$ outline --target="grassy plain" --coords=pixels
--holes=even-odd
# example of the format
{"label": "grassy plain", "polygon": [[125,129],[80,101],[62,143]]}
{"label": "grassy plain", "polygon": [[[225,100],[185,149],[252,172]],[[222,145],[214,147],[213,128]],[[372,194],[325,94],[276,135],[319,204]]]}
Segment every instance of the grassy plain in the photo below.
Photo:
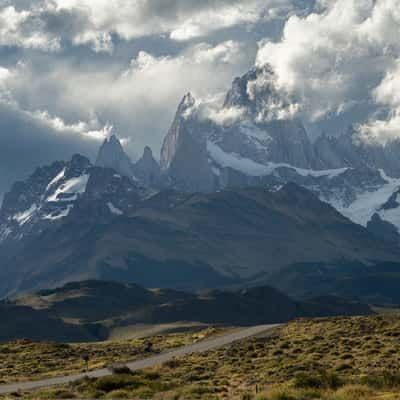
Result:
{"label": "grassy plain", "polygon": [[119,399],[172,399],[296,400],[400,400],[400,317],[395,315],[377,315],[368,317],[306,319],[295,321],[268,336],[255,338],[234,344],[226,348],[176,359],[151,369],[138,372],[130,372],[123,369],[111,376],[98,379],[85,379],[64,387],[45,389],[30,393],[21,393],[7,396],[11,399],[19,398],[36,399],[67,398],[86,399],[90,398]]}

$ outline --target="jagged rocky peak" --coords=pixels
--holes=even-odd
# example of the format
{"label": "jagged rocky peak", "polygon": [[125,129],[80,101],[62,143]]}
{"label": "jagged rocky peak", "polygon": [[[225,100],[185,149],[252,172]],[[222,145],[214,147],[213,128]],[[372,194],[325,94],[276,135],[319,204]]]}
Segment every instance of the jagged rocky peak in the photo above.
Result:
{"label": "jagged rocky peak", "polygon": [[152,150],[149,146],[145,146],[141,160],[145,161],[146,162],[150,162],[155,161]]}
{"label": "jagged rocky peak", "polygon": [[164,140],[160,156],[160,164],[162,172],[166,175],[170,185],[175,188],[186,191],[195,191],[207,192],[214,190],[214,182],[211,167],[208,160],[207,143],[207,138],[212,130],[212,126],[210,122],[198,118],[196,112],[192,112],[195,105],[195,100],[189,92],[183,98],[179,105],[173,122]]}
{"label": "jagged rocky peak", "polygon": [[106,138],[101,147],[98,154],[96,162],[96,166],[101,167],[114,169],[117,172],[125,176],[129,177],[133,177],[133,165],[131,160],[124,150],[122,145],[120,141],[116,135],[112,134],[110,137]]}
{"label": "jagged rocky peak", "polygon": [[195,98],[193,96],[189,91],[187,94],[185,94],[178,107],[177,114],[182,116],[184,114],[189,110],[195,106],[196,102]]}
{"label": "jagged rocky peak", "polygon": [[269,65],[253,68],[249,72],[233,81],[232,87],[227,94],[222,111],[234,108],[240,111],[240,117],[230,126],[222,130],[211,139],[225,152],[231,154],[236,154],[261,164],[273,163],[284,163],[303,168],[315,168],[319,166],[307,133],[301,121],[297,116],[298,105],[293,97],[276,86],[276,77],[272,69]]}
{"label": "jagged rocky peak", "polygon": [[239,108],[246,111],[248,118],[252,118],[256,121],[260,123],[276,120],[286,120],[294,118],[298,112],[299,106],[296,101],[295,97],[276,85],[276,75],[271,67],[268,64],[255,67],[241,77],[236,78],[226,96],[224,104],[224,108]]}
{"label": "jagged rocky peak", "polygon": [[254,68],[247,73],[240,77],[236,77],[233,82],[231,88],[226,95],[224,103],[224,107],[228,108],[231,107],[251,107],[251,102],[248,91],[248,82],[257,80],[257,76],[260,72],[260,69]]}
{"label": "jagged rocky peak", "polygon": [[160,165],[162,170],[167,170],[170,166],[177,153],[185,139],[185,137],[193,133],[193,128],[196,128],[197,122],[198,121],[187,118],[191,115],[190,111],[194,106],[196,101],[195,100],[191,93],[187,93],[183,98],[180,103],[171,126],[167,134],[164,139],[160,155]]}
{"label": "jagged rocky peak", "polygon": [[160,166],[156,159],[154,158],[153,153],[150,147],[146,146],[143,153],[142,157],[135,163],[133,168],[135,176],[144,184],[151,187],[153,186],[158,187],[161,182],[161,171]]}
{"label": "jagged rocky peak", "polygon": [[[284,163],[303,168],[315,168],[317,164],[312,145],[301,121],[295,117],[296,111],[296,103],[289,95],[276,88],[276,77],[269,65],[254,68],[241,77],[235,79],[222,107],[216,112],[219,118],[207,118],[205,113],[196,113],[196,101],[190,93],[184,96],[178,107],[174,120],[164,140],[160,158],[161,169],[174,183],[179,182],[177,188],[185,190],[207,191],[231,185],[228,181],[223,184],[215,183],[222,179],[221,171],[228,166],[241,172],[241,165],[279,163]],[[227,124],[223,123],[225,116],[231,121]],[[230,118],[232,109],[238,109],[233,112],[235,118]]]}
{"label": "jagged rocky peak", "polygon": [[66,176],[72,176],[76,175],[78,176],[85,172],[88,168],[92,166],[91,162],[88,158],[84,156],[79,154],[76,154],[72,156],[71,160],[68,164],[66,170]]}

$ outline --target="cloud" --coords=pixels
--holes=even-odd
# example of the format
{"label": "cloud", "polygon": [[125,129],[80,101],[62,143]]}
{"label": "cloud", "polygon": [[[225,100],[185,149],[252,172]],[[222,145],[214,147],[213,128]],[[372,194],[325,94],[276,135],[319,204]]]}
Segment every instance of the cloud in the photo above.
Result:
{"label": "cloud", "polygon": [[184,41],[204,37],[213,32],[240,25],[252,25],[265,19],[280,18],[304,8],[304,4],[296,5],[300,0],[218,0],[118,0],[114,1],[104,0],[34,0],[24,2],[18,9],[7,0],[6,5],[0,6],[0,44],[29,48],[36,48],[48,51],[59,50],[63,43],[69,43],[76,46],[89,45],[96,52],[106,52],[111,54],[114,49],[114,36],[125,41],[155,35],[164,35],[175,41]]}
{"label": "cloud", "polygon": [[68,127],[57,131],[43,118],[31,115],[16,108],[12,105],[0,102],[0,204],[2,196],[12,183],[19,179],[23,179],[32,173],[36,167],[46,165],[56,160],[68,159],[75,153],[82,153],[87,155],[93,159],[98,147],[98,142],[72,132],[68,132]]}
{"label": "cloud", "polygon": [[26,48],[35,48],[50,51],[55,51],[60,49],[60,41],[57,37],[53,37],[45,31],[44,27],[40,18],[40,10],[36,10],[28,11],[24,10],[18,11],[12,6],[8,6],[0,9],[0,45],[5,46],[14,46]]}
{"label": "cloud", "polygon": [[360,124],[358,128],[362,138],[369,143],[380,143],[385,144],[395,139],[400,139],[400,59],[395,68],[387,72],[386,75],[382,81],[373,91],[373,97],[376,103],[382,106],[387,112],[387,117],[384,119],[370,119],[367,123]]}
{"label": "cloud", "polygon": [[212,31],[244,23],[251,23],[257,21],[261,16],[263,2],[259,0],[249,0],[244,3],[238,0],[204,0],[200,2],[192,0],[121,0],[111,2],[107,0],[98,0],[94,2],[90,0],[54,0],[57,10],[77,10],[87,15],[89,22],[80,36],[79,42],[83,43],[85,40],[89,42],[97,41],[97,37],[113,33],[126,40],[144,36],[159,34],[166,34],[175,40],[186,40],[205,35]]}
{"label": "cloud", "polygon": [[141,153],[144,145],[149,143],[157,153],[178,104],[184,93],[191,90],[196,97],[206,97],[226,90],[234,76],[248,67],[248,56],[246,50],[237,42],[230,40],[214,45],[200,43],[187,47],[176,55],[157,56],[145,51],[140,51],[125,67],[118,64],[99,64],[81,65],[62,60],[53,60],[50,68],[44,68],[41,60],[36,64],[34,60],[25,62],[20,62],[12,69],[8,69],[2,93],[7,93],[22,111],[34,118],[40,119],[56,132],[63,131],[72,134],[101,139],[106,133],[106,126],[112,125],[120,136],[131,139],[127,145],[132,155],[136,157]]}
{"label": "cloud", "polygon": [[42,110],[34,106],[29,109],[25,109],[20,103],[16,92],[15,94],[16,84],[22,84],[22,90],[26,84],[24,80],[24,74],[28,71],[26,67],[23,63],[19,63],[14,70],[6,68],[0,66],[0,103],[19,113],[24,115],[32,120],[44,125],[50,130],[59,135],[76,135],[80,136],[84,139],[99,141],[104,140],[108,135],[110,128],[107,124],[102,126],[94,115],[86,122],[79,120],[73,123],[68,123],[58,116],[53,116],[46,110]]}
{"label": "cloud", "polygon": [[[389,121],[377,123],[381,131],[391,128],[397,119],[396,104],[393,100],[394,93],[388,94],[388,89],[394,81],[393,74],[397,77],[398,70],[391,72],[400,58],[400,44],[398,37],[400,22],[400,10],[397,0],[334,0],[330,1],[319,1],[319,11],[305,16],[291,16],[286,22],[281,40],[274,42],[266,40],[261,43],[257,58],[257,65],[270,64],[277,76],[277,86],[295,95],[301,102],[303,117],[312,124],[326,118],[337,117],[361,107],[366,112],[374,113],[382,106],[391,108]],[[367,129],[374,124],[368,123],[363,129]],[[368,120],[368,115],[363,116]]]}
{"label": "cloud", "polygon": [[68,159],[75,153],[79,152],[93,157],[102,140],[109,134],[110,126],[100,124],[95,118],[85,122],[79,120],[70,124],[58,116],[51,116],[48,111],[22,109],[13,91],[13,81],[24,79],[20,74],[25,68],[21,65],[13,69],[0,67],[0,203],[4,192],[16,180],[22,179],[31,174],[36,167],[49,163],[57,159]]}
{"label": "cloud", "polygon": [[176,21],[176,25],[170,30],[170,38],[174,40],[183,41],[198,37],[204,36],[214,30],[225,28],[241,24],[251,24],[256,22],[261,19],[264,9],[260,1],[250,1],[241,4],[234,1],[230,3],[221,1],[219,6],[206,8],[199,12],[188,18],[184,18],[180,21]]}
{"label": "cloud", "polygon": [[84,139],[93,140],[100,142],[104,141],[109,135],[112,129],[110,125],[99,126],[97,119],[87,122],[81,121],[71,124],[66,123],[63,119],[57,116],[52,116],[46,111],[37,110],[33,112],[24,111],[24,113],[33,119],[47,126],[49,129],[58,134],[67,135],[78,135]]}

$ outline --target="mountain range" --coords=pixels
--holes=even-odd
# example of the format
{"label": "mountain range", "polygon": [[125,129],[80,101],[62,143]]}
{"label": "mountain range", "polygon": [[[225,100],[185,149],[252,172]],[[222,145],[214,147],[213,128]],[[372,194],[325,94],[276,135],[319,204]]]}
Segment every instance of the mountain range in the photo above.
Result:
{"label": "mountain range", "polygon": [[[195,99],[189,92],[184,96],[164,140],[158,163],[149,147],[144,148],[143,156],[136,162],[129,159],[116,135],[109,136],[102,145],[95,163],[80,155],[39,168],[25,182],[17,182],[5,196],[0,212],[0,295],[4,296],[40,288],[55,287],[70,281],[90,279],[106,279],[134,282],[149,287],[171,287],[181,289],[200,289],[212,287],[234,287],[267,283],[300,297],[326,293],[389,302],[400,301],[390,285],[399,281],[400,165],[397,158],[400,142],[391,142],[384,146],[365,142],[354,127],[335,137],[321,136],[312,143],[301,120],[293,116],[296,105],[293,99],[276,89],[274,72],[267,66],[253,69],[234,81],[222,105],[216,107]],[[360,275],[382,283],[377,287],[366,282],[359,291],[347,289]]]}

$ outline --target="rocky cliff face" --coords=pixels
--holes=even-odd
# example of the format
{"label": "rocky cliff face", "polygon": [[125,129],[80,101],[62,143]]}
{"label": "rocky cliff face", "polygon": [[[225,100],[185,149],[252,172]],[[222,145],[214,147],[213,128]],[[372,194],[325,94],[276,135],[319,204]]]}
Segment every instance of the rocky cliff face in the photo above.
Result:
{"label": "rocky cliff face", "polygon": [[173,122],[165,138],[161,151],[160,163],[164,174],[167,178],[169,186],[173,187],[180,190],[196,192],[209,192],[215,190],[213,175],[210,164],[208,160],[207,141],[207,124],[198,120],[195,109],[195,100],[191,94],[187,94],[180,103]]}

